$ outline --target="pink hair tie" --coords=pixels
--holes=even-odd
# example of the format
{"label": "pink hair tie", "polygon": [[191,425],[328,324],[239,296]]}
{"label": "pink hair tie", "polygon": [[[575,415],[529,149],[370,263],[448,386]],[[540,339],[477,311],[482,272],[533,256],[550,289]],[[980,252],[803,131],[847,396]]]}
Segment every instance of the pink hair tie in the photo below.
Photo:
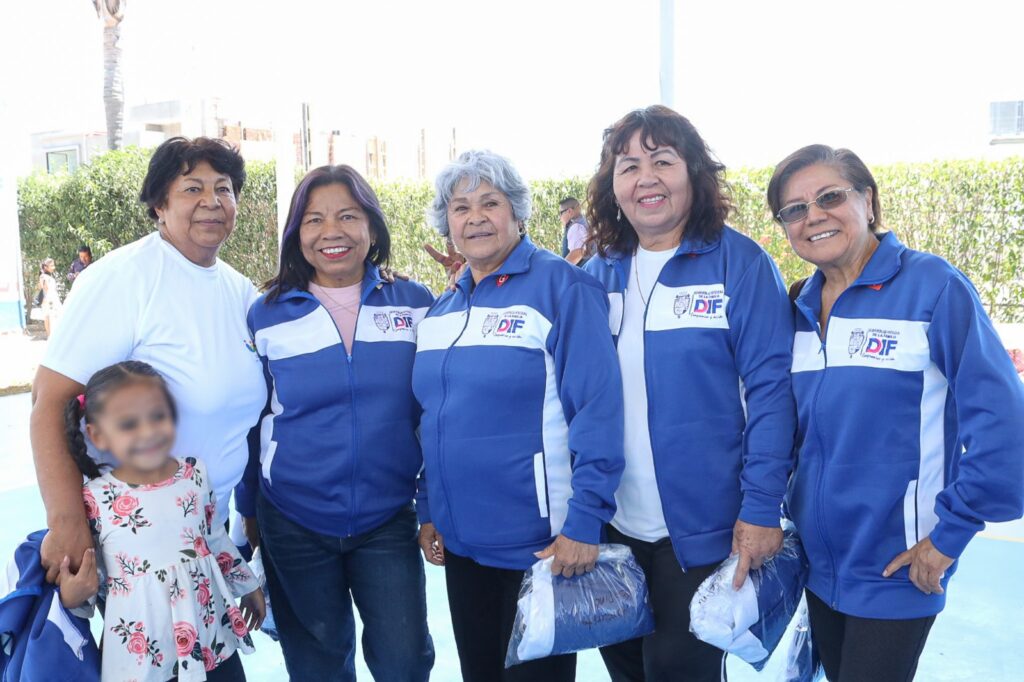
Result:
{"label": "pink hair tie", "polygon": [[84,394],[81,394],[77,396],[77,400],[81,409],[84,411],[85,409],[86,403],[86,399]]}

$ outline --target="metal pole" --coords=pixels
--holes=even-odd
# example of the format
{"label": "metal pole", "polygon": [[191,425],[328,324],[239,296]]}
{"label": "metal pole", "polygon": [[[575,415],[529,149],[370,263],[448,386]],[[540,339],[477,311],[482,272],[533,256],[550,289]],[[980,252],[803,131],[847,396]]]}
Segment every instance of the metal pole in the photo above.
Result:
{"label": "metal pole", "polygon": [[674,69],[675,61],[675,23],[674,16],[675,0],[660,0],[660,87],[661,103],[666,106],[675,107],[674,87],[675,75]]}

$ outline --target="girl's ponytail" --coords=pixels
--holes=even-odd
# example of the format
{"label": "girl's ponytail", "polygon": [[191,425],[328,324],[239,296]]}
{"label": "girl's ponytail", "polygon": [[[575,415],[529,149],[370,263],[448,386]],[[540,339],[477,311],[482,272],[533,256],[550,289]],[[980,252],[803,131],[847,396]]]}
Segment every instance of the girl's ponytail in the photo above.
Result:
{"label": "girl's ponytail", "polygon": [[101,472],[96,462],[89,456],[85,437],[81,429],[81,421],[84,416],[84,396],[78,396],[69,400],[64,410],[65,430],[67,445],[72,457],[82,474],[91,480],[100,476]]}

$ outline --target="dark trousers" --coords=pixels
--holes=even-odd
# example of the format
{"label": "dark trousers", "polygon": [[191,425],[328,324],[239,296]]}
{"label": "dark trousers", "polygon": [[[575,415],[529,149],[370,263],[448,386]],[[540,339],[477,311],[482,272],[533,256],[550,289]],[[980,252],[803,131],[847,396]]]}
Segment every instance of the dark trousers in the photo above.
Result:
{"label": "dark trousers", "polygon": [[575,678],[576,654],[556,656],[530,661],[505,669],[504,663],[516,613],[518,597],[525,572],[483,566],[470,559],[445,551],[445,573],[452,624],[464,682],[572,682]]}
{"label": "dark trousers", "polygon": [[[211,671],[206,671],[206,678],[207,682],[246,682],[246,678],[241,660],[240,654],[236,652]],[[173,677],[170,682],[176,682],[179,677]]]}
{"label": "dark trousers", "polygon": [[354,600],[364,627],[362,641],[364,658],[374,679],[401,682],[419,682],[427,680],[434,661],[433,645],[427,627],[423,563],[417,540],[418,525],[411,504],[377,529],[347,539],[323,535],[294,523],[261,496],[256,506],[271,602],[288,673],[292,681],[355,681],[355,627],[352,604]]}
{"label": "dark trousers", "polygon": [[602,648],[601,653],[613,682],[718,682],[724,678],[724,651],[697,639],[690,631],[690,601],[701,583],[717,568],[717,564],[682,570],[668,538],[652,543],[629,537],[609,525],[608,542],[629,546],[645,575],[655,622],[655,632],[645,637]]}
{"label": "dark trousers", "polygon": [[912,619],[889,620],[855,617],[832,610],[826,603],[808,590],[806,594],[813,643],[818,652],[828,679],[833,682],[908,682],[914,678],[919,659],[936,616]]}

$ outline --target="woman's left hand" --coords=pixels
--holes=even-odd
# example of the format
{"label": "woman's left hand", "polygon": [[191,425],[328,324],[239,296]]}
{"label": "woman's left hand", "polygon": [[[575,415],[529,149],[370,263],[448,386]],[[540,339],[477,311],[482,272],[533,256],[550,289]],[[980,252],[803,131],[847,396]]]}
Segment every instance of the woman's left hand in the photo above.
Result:
{"label": "woman's left hand", "polygon": [[593,571],[598,557],[598,546],[594,544],[589,544],[576,541],[559,534],[553,543],[543,550],[534,554],[537,558],[542,560],[554,556],[551,569],[552,574],[560,574],[567,578]]}
{"label": "woman's left hand", "polygon": [[903,566],[910,565],[909,576],[913,584],[921,591],[926,594],[941,594],[945,593],[940,583],[946,572],[955,560],[936,549],[929,537],[926,537],[911,548],[901,553],[887,565],[883,573],[883,577],[889,577]]}

